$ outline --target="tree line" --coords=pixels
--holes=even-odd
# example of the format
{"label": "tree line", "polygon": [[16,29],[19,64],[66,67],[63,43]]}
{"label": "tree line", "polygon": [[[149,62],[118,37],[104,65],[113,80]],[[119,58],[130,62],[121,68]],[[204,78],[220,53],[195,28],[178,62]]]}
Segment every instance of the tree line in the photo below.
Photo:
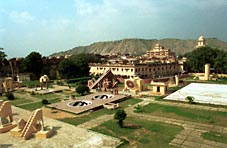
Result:
{"label": "tree line", "polygon": [[187,59],[186,63],[187,71],[190,72],[204,72],[204,65],[208,63],[209,63],[214,70],[215,73],[227,73],[227,52],[223,50],[221,50],[217,48],[206,47],[202,47],[185,54],[184,57],[188,58]]}
{"label": "tree line", "polygon": [[[61,78],[68,79],[81,77],[85,77],[89,76],[89,71],[90,69],[88,63],[97,62],[101,62],[101,57],[102,56],[93,54],[85,53],[80,53],[82,54],[74,55],[71,57],[63,59],[55,65],[60,77]],[[48,58],[43,57],[40,53],[36,52],[32,52],[26,56],[23,60],[22,63],[19,68],[21,73],[30,73],[33,75],[33,79],[38,79],[41,75],[45,74],[49,75],[49,73],[51,69],[51,64],[55,64],[57,63],[50,63],[46,62]],[[5,65],[10,66],[9,62],[5,57],[7,56],[4,52],[0,50],[0,71],[1,69],[3,64],[6,63]]]}

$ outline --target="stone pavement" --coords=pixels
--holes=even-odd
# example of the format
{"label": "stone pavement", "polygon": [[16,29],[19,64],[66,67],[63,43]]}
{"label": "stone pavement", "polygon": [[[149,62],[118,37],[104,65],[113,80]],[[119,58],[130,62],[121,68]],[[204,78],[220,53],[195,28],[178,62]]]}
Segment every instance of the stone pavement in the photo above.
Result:
{"label": "stone pavement", "polygon": [[170,143],[170,145],[173,145],[178,147],[187,148],[227,148],[227,144],[211,141],[202,138],[201,135],[201,134],[206,131],[203,131],[195,129],[184,129],[181,133],[176,136]]}
{"label": "stone pavement", "polygon": [[[50,126],[52,126],[56,133],[53,137],[46,139],[37,139],[33,138],[28,140],[23,140],[18,137],[12,137],[9,132],[0,134],[0,148],[54,148],[106,148],[110,148],[117,147],[121,142],[121,140],[113,137],[108,136],[95,132],[85,129],[74,126],[63,122],[48,118],[44,118],[44,124]],[[31,112],[15,107],[13,107],[13,115],[14,121],[17,121],[21,118],[27,120],[28,118],[31,114]]]}

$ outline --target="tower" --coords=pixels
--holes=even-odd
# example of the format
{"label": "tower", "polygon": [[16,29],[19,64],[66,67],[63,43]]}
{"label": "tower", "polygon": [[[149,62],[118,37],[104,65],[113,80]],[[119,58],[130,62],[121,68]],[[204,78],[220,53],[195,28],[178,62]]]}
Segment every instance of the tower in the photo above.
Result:
{"label": "tower", "polygon": [[210,72],[210,64],[205,64],[205,80],[209,80]]}
{"label": "tower", "polygon": [[206,38],[205,40],[204,36],[200,36],[198,39],[198,43],[196,47],[197,48],[206,47],[207,43],[206,45]]}

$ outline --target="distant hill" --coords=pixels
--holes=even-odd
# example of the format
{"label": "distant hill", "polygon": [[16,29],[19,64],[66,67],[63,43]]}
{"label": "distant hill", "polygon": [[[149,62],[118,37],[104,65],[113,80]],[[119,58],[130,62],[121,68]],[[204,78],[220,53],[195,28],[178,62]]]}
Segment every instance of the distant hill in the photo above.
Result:
{"label": "distant hill", "polygon": [[[176,52],[177,55],[181,55],[191,51],[195,49],[195,47],[197,44],[197,40],[188,40],[174,39],[170,38],[168,39],[163,39],[159,40],[153,39],[126,39],[114,41],[100,42],[94,43],[88,46],[81,46],[62,52],[52,54],[51,56],[57,56],[71,54],[88,53],[92,53],[106,55],[113,53],[127,54],[125,53],[127,53],[135,55],[140,55],[146,53],[146,51],[152,49],[157,42],[166,48],[170,49],[175,52]],[[208,46],[225,50],[227,51],[227,42],[225,42],[215,38],[208,38],[206,39]]]}

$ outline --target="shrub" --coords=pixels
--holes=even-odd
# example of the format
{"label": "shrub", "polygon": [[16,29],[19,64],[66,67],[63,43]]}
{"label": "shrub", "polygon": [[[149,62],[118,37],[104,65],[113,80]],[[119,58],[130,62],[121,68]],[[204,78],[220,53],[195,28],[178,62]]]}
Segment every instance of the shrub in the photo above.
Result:
{"label": "shrub", "polygon": [[118,120],[118,123],[121,128],[123,127],[123,119],[124,121],[127,115],[126,113],[123,109],[119,109],[119,111],[118,109],[114,115],[114,119]]}
{"label": "shrub", "polygon": [[9,92],[7,92],[6,95],[7,99],[10,100],[14,100],[15,98],[13,93]]}
{"label": "shrub", "polygon": [[135,107],[136,110],[134,111],[138,113],[140,112],[144,112],[144,108],[139,105],[138,105],[136,106]]}
{"label": "shrub", "polygon": [[48,100],[47,99],[43,99],[42,102],[42,104],[49,104]]}
{"label": "shrub", "polygon": [[33,91],[29,94],[34,95],[35,95],[35,92]]}
{"label": "shrub", "polygon": [[191,104],[195,104],[194,100],[196,99],[192,96],[187,96],[185,99]]}
{"label": "shrub", "polygon": [[76,91],[77,93],[82,95],[82,96],[86,93],[84,92],[89,93],[90,92],[89,88],[85,85],[79,85],[76,89]]}

